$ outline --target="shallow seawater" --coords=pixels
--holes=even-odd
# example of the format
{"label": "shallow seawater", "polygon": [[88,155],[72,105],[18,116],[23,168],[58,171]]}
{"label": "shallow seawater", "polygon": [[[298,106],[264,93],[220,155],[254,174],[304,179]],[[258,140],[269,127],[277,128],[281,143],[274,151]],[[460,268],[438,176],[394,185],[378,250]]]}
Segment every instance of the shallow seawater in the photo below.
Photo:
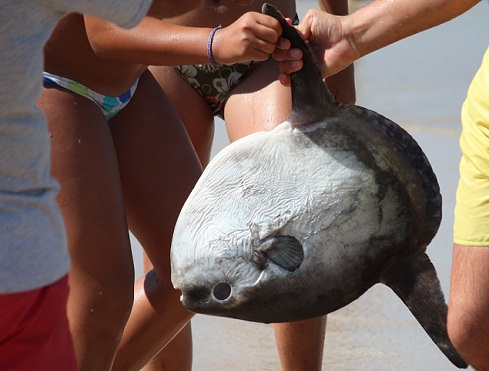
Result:
{"label": "shallow seawater", "polygon": [[[428,252],[438,272],[445,294],[448,299],[451,257],[453,212],[460,154],[458,145],[460,108],[471,80],[489,43],[489,8],[487,2],[482,2],[467,13],[448,23],[392,45],[365,57],[355,64],[357,95],[357,104],[374,110],[398,123],[413,135],[427,155],[438,177],[444,201],[442,225],[436,237],[428,248]],[[408,370],[413,371],[443,371],[456,369],[431,341],[405,306],[389,288],[378,284],[355,302],[329,316],[323,364],[325,370],[358,371]],[[194,371],[234,370],[256,370],[269,371],[280,370],[272,326],[222,318],[198,315],[192,321],[194,341]],[[216,127],[214,155],[228,143],[223,123],[219,121]],[[298,0],[298,14],[303,16],[307,9],[317,7],[317,2]],[[141,275],[142,265],[139,245],[133,238],[137,275]],[[351,0],[352,7],[362,7],[366,2],[359,0]]]}

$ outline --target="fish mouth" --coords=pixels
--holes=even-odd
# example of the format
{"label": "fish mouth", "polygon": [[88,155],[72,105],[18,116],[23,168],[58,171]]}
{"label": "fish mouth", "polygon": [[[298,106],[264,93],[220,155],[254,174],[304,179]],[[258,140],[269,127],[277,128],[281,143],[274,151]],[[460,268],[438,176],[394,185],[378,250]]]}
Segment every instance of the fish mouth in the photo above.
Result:
{"label": "fish mouth", "polygon": [[234,302],[233,297],[233,289],[231,284],[227,282],[220,282],[210,287],[208,286],[199,286],[187,287],[180,290],[182,294],[180,300],[185,307],[190,310],[197,313],[206,313],[213,310],[212,308],[220,310],[230,305]]}
{"label": "fish mouth", "polygon": [[230,314],[248,300],[250,291],[259,286],[264,276],[264,271],[261,271],[258,277],[254,277],[246,281],[240,280],[237,282],[231,278],[220,277],[222,278],[200,280],[196,279],[200,283],[191,283],[185,284],[177,288],[181,293],[180,302],[189,310],[196,313],[209,314],[214,314],[224,316],[223,311],[229,311]]}

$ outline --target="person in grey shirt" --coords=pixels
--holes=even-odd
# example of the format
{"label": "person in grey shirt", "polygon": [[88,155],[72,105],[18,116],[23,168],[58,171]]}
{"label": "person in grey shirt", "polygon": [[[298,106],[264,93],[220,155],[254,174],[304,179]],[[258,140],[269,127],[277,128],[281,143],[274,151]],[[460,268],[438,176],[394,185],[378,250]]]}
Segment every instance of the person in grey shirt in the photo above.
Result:
{"label": "person in grey shirt", "polygon": [[59,19],[71,12],[81,12],[104,18],[127,28],[134,27],[149,10],[153,0],[115,0],[81,1],[59,0],[41,1],[29,0],[23,1],[3,0],[0,9],[0,227],[0,370],[75,370],[76,366],[66,315],[66,302],[68,291],[66,276],[70,267],[64,224],[55,199],[59,189],[57,182],[50,175],[50,140],[45,118],[36,104],[42,90],[43,47]]}

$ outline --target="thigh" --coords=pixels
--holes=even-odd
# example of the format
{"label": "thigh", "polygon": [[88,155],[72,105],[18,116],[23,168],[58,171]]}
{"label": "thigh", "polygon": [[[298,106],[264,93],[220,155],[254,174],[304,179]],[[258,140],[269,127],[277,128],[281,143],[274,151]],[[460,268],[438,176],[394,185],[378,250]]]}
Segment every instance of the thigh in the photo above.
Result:
{"label": "thigh", "polygon": [[169,250],[174,226],[181,208],[201,173],[201,166],[181,121],[162,90],[148,70],[141,78],[137,91],[128,106],[111,121],[112,135],[116,146],[124,193],[128,221],[131,230],[141,243],[157,272],[165,271],[169,273]]}
{"label": "thigh", "polygon": [[66,305],[68,293],[67,276],[56,282],[43,288],[20,293],[0,295],[0,326],[2,330],[0,334],[0,370],[6,370],[76,370],[76,362],[66,314]]}
{"label": "thigh", "polygon": [[209,161],[211,152],[214,134],[214,117],[211,108],[202,96],[179,75],[172,67],[166,66],[159,66],[149,68],[156,80],[163,89],[167,97],[175,109],[184,124],[188,134],[203,166],[205,167]]}
{"label": "thigh", "polygon": [[226,103],[225,110],[225,119],[230,142],[257,131],[269,131],[284,121],[289,117],[291,110],[291,95],[290,88],[282,86],[277,79],[279,72],[277,61],[270,59],[259,65],[255,71],[233,90]]}
{"label": "thigh", "polygon": [[[91,291],[100,290],[106,280],[131,280],[132,260],[116,154],[108,125],[99,108],[88,99],[62,89],[51,88],[44,90],[40,105],[47,115],[51,138],[52,152],[52,175],[61,183],[61,190],[57,199],[62,211],[67,230],[68,242],[72,263],[71,280],[88,286],[87,290]],[[73,284],[73,290],[75,293],[79,286]]]}

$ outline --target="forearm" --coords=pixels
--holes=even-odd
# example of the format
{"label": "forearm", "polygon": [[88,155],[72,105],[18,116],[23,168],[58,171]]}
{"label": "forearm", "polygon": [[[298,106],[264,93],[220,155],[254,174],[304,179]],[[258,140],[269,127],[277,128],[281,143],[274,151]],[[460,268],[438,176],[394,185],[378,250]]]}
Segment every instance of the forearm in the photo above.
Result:
{"label": "forearm", "polygon": [[[107,22],[95,18],[85,17],[85,23],[88,37],[93,50],[99,57],[103,58],[148,65],[165,65],[198,64],[209,63],[208,46],[211,28],[186,27],[165,22],[155,18],[146,16],[136,28],[129,30],[125,30]],[[257,12],[246,12],[233,23],[213,34],[212,55],[215,63],[231,64],[254,60],[266,60],[276,47],[281,48],[287,48],[280,41],[281,28],[280,24],[276,19]]]}
{"label": "forearm", "polygon": [[148,65],[164,65],[197,64],[208,63],[207,52],[207,43],[211,28],[191,28],[167,23],[155,18],[146,16],[139,25],[130,30],[126,30],[104,21],[89,17],[85,17],[87,33],[92,47],[96,54],[102,58]]}
{"label": "forearm", "polygon": [[[345,16],[329,14],[339,10],[331,5],[340,6],[339,1],[329,0],[321,0],[320,4],[325,11],[311,9],[305,14],[298,27],[315,51],[320,62],[319,66],[324,77],[330,76],[348,67],[356,60],[372,52],[409,36],[446,22],[460,15],[478,3],[480,0],[375,0],[351,14]],[[302,67],[297,55],[287,51],[276,51],[273,57],[282,62],[280,69],[285,74],[281,76],[282,83],[288,84],[288,77],[284,75],[298,71]]]}
{"label": "forearm", "polygon": [[355,48],[357,54],[355,59],[414,34],[446,22],[458,16],[477,4],[478,0],[392,0],[375,0],[344,19],[343,28],[345,34]]}

